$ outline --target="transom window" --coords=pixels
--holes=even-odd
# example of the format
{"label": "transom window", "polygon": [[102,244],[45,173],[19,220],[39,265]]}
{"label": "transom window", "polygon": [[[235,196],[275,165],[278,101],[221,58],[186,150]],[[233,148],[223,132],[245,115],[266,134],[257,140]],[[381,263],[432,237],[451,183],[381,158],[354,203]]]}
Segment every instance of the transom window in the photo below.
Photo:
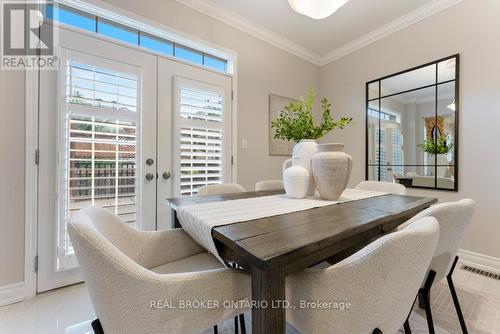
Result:
{"label": "transom window", "polygon": [[45,10],[46,18],[88,31],[97,33],[112,38],[162,54],[174,57],[218,71],[225,72],[229,72],[228,60],[216,56],[173,41],[168,40],[127,26],[90,13],[85,12],[62,4],[47,4]]}

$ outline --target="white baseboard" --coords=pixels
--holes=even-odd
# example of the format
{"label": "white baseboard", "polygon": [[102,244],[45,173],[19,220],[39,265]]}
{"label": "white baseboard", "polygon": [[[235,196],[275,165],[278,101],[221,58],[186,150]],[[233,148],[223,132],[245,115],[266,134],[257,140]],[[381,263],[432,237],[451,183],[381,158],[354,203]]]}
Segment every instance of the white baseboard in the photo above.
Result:
{"label": "white baseboard", "polygon": [[25,291],[24,282],[17,283],[7,285],[0,286],[0,306],[3,306],[21,301],[24,299]]}
{"label": "white baseboard", "polygon": [[472,266],[478,269],[499,274],[500,274],[500,258],[497,258],[465,250],[459,250],[458,253],[461,262],[466,265]]}

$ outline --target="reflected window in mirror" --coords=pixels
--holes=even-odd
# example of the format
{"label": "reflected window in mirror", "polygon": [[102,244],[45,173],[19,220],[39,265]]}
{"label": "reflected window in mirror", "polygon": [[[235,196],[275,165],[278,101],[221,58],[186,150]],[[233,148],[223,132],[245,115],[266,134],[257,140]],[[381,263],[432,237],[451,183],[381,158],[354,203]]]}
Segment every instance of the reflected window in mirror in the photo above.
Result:
{"label": "reflected window in mirror", "polygon": [[400,183],[408,187],[427,188],[458,191],[458,119],[459,55],[454,55],[433,62],[368,82],[366,86],[366,179]]}

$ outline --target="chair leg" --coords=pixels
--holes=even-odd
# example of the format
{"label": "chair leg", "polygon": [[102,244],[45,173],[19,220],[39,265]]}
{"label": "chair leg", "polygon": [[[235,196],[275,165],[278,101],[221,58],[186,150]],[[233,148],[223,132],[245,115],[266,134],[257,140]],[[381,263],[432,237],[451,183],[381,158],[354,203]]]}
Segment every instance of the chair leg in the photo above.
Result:
{"label": "chair leg", "polygon": [[429,334],[435,334],[435,332],[432,315],[431,309],[430,298],[430,291],[436,275],[435,271],[431,270],[429,273],[426,281],[423,288],[419,290],[419,302],[422,301],[424,305],[427,321],[429,332]]}
{"label": "chair leg", "polygon": [[218,334],[218,328],[216,324],[215,326],[214,324],[213,329],[214,334]]}
{"label": "chair leg", "polygon": [[241,328],[241,332],[242,334],[246,334],[246,329],[245,318],[244,314],[240,314],[239,317]]}
{"label": "chair leg", "polygon": [[462,331],[463,334],[468,334],[467,328],[458,298],[454,285],[452,278],[452,275],[459,258],[457,255],[456,257],[451,268],[449,273],[447,276],[448,285],[450,290],[456,311],[458,316]]}
{"label": "chair leg", "polygon": [[104,334],[104,332],[100,322],[97,318],[91,322],[91,325],[95,334]]}
{"label": "chair leg", "polygon": [[412,311],[416,301],[419,296],[419,294],[417,294],[414,301],[411,306],[409,313],[404,324],[404,329],[406,334],[411,334],[411,329],[409,323],[409,319],[411,315]]}
{"label": "chair leg", "polygon": [[404,324],[404,326],[405,334],[410,334],[412,333],[411,330],[409,323],[409,322],[407,319]]}
{"label": "chair leg", "polygon": [[238,334],[239,332],[238,316],[235,316],[234,319],[234,330],[235,334]]}

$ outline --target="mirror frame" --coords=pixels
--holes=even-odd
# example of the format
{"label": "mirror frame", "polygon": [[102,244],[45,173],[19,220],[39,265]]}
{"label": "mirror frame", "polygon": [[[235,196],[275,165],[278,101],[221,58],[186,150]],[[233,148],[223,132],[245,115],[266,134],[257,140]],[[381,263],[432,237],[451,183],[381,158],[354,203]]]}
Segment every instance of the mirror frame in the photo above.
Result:
{"label": "mirror frame", "polygon": [[[433,190],[458,191],[459,171],[459,110],[460,102],[459,94],[460,54],[456,54],[443,58],[418,66],[389,75],[370,81],[366,83],[365,136],[365,179],[369,181],[369,167],[378,167],[380,171],[381,166],[380,161],[380,156],[377,165],[369,164],[369,108],[370,102],[378,100],[380,110],[382,98],[431,87],[435,88],[435,94],[434,98],[435,106],[435,118],[438,118],[438,87],[443,84],[454,82],[455,86],[454,137],[454,149],[453,153],[454,159],[454,188],[441,188],[437,185],[438,177],[436,171],[434,174],[434,187],[424,187],[420,186],[406,185],[406,187]],[[381,84],[383,80],[426,67],[436,65],[436,79],[433,84],[415,88],[397,93],[392,93],[387,96],[383,96],[381,92]],[[455,59],[455,79],[440,82],[438,80],[438,64],[451,59]],[[374,83],[378,83],[378,97],[370,98],[369,86]],[[437,171],[438,166],[434,165]]]}

